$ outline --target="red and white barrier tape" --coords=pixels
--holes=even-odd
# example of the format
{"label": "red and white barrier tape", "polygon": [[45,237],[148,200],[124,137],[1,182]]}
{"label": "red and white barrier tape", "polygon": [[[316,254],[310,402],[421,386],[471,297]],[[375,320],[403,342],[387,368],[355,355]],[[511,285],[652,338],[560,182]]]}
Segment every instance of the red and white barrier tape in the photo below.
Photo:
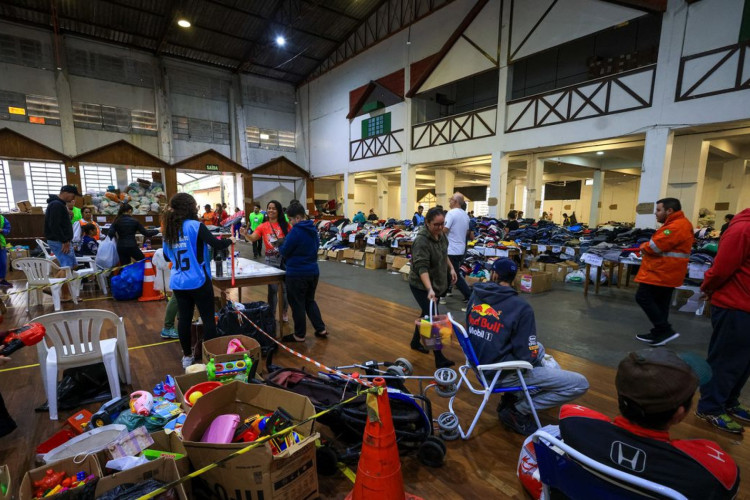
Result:
{"label": "red and white barrier tape", "polygon": [[374,385],[366,380],[358,378],[358,374],[352,375],[346,374],[336,369],[327,366],[309,357],[290,348],[263,330],[251,320],[241,311],[237,310],[238,314],[258,331],[270,339],[282,348],[293,355],[306,361],[314,365],[321,370],[334,374],[348,381],[353,381],[365,387],[371,387]]}

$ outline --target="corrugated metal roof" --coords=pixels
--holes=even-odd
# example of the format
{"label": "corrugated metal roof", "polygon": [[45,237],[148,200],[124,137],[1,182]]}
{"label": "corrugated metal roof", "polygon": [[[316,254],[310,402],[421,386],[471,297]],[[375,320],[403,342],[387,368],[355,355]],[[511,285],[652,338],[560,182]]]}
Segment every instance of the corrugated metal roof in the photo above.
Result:
{"label": "corrugated metal roof", "polygon": [[[58,25],[63,33],[76,34],[162,54],[169,55],[298,84],[311,75],[384,0],[85,0],[1,0],[0,5],[0,19],[53,28],[52,5],[56,10]],[[185,30],[175,25],[178,18],[185,18],[194,25]],[[275,45],[275,37],[284,36],[287,42],[283,48]],[[385,0],[398,3],[400,8],[411,0]],[[434,0],[433,5],[440,5],[447,0]]]}

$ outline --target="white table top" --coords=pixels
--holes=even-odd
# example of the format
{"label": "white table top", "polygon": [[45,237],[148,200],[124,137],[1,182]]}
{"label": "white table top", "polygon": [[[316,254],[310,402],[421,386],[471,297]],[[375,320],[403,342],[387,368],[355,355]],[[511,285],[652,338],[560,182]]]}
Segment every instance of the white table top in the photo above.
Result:
{"label": "white table top", "polygon": [[[285,271],[253,260],[242,258],[235,258],[235,279],[275,276],[280,275],[285,275]],[[231,280],[231,272],[227,273],[223,276],[217,277],[215,273],[215,261],[212,261],[211,265],[213,278],[215,280]]]}

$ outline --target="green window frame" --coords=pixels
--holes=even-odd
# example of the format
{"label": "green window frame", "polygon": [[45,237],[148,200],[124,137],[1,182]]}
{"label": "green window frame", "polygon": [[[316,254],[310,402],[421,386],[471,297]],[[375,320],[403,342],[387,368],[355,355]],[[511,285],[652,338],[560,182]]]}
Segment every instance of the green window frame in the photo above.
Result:
{"label": "green window frame", "polygon": [[363,139],[380,135],[391,133],[391,113],[385,113],[365,120],[361,121],[361,136]]}

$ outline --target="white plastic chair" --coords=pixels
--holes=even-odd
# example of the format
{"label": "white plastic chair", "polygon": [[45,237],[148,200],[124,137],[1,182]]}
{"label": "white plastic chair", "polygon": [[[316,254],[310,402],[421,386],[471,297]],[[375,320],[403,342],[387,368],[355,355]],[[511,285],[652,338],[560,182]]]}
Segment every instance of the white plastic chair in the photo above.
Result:
{"label": "white plastic chair", "polygon": [[[82,278],[98,272],[98,268],[96,264],[94,256],[77,256],[76,258],[78,265],[86,265],[89,267],[76,270],[77,274]],[[96,276],[97,282],[103,294],[106,295],[108,291],[106,275],[110,273],[101,273]]]}
{"label": "white plastic chair", "polygon": [[[469,438],[492,393],[517,392],[523,392],[530,406],[537,428],[542,428],[529,392],[536,388],[527,386],[523,376],[522,371],[534,369],[532,365],[525,361],[509,361],[483,365],[479,365],[475,352],[464,327],[453,319],[449,312],[448,317],[453,326],[454,332],[465,355],[465,363],[458,368],[460,377],[456,391],[460,389],[463,383],[474,394],[483,396],[483,398],[467,431],[463,431],[459,421],[458,430],[463,440]],[[497,387],[502,371],[515,371],[522,386],[512,387]],[[449,412],[456,416],[453,406],[456,395],[449,399]],[[468,375],[471,370],[479,384],[479,388],[473,385]],[[488,374],[492,377],[490,381],[486,380]]]}
{"label": "white plastic chair", "polygon": [[41,239],[36,239],[35,241],[43,253],[45,257],[44,258],[51,261],[56,259],[49,246],[48,243]]}
{"label": "white plastic chair", "polygon": [[[41,316],[32,320],[44,325],[46,329],[45,340],[37,344],[38,356],[49,407],[50,420],[58,420],[57,403],[57,380],[58,372],[66,368],[92,365],[103,361],[106,370],[112,398],[121,398],[120,383],[121,379],[130,384],[131,380],[127,340],[123,320],[113,312],[104,310],[85,309],[81,310],[57,312]],[[117,329],[116,338],[100,339],[101,331],[104,322],[111,322]]]}
{"label": "white plastic chair", "polygon": [[[13,261],[13,267],[24,272],[27,282],[27,311],[29,313],[33,295],[35,305],[41,305],[43,301],[42,289],[30,290],[37,286],[48,285],[51,290],[55,311],[61,310],[61,292],[64,281],[73,277],[73,272],[67,267],[61,268],[49,260],[38,258],[20,258]],[[77,305],[80,283],[79,279],[69,282],[73,300]],[[54,271],[55,275],[61,269],[65,269],[65,278],[56,278],[50,276]]]}
{"label": "white plastic chair", "polygon": [[539,476],[543,486],[543,498],[550,498],[550,487],[560,491],[569,498],[605,498],[613,500],[620,500],[636,498],[666,498],[676,500],[687,500],[685,496],[671,488],[664,486],[598,462],[576,450],[559,439],[539,429],[532,436],[537,459]]}

